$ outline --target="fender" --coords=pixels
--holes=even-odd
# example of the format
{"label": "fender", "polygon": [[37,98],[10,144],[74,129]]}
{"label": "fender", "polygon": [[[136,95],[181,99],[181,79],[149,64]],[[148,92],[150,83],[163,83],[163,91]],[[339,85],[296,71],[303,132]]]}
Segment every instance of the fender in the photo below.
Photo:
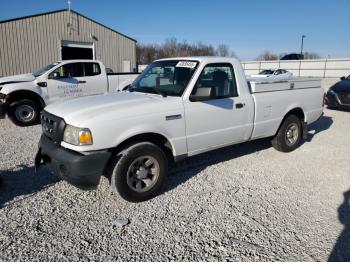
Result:
{"label": "fender", "polygon": [[169,134],[162,127],[158,126],[143,125],[139,125],[123,131],[113,142],[112,145],[113,148],[117,147],[121,144],[130,139],[134,137],[146,134],[153,134],[158,135],[165,138],[169,143],[173,156],[177,156],[177,152],[176,147],[173,140],[169,138]]}
{"label": "fender", "polygon": [[25,89],[21,90],[17,90],[9,93],[6,100],[7,102],[12,103],[21,99],[25,98],[33,100],[39,103],[42,108],[43,108],[47,105],[46,104],[42,97],[38,93],[27,89],[28,90]]}

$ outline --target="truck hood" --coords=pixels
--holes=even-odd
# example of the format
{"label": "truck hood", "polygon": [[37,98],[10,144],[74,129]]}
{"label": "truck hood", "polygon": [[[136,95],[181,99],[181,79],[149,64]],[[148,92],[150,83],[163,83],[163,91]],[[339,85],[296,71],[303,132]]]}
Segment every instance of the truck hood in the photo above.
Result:
{"label": "truck hood", "polygon": [[19,74],[21,75],[16,75],[5,77],[1,77],[0,80],[0,85],[8,84],[11,83],[26,82],[30,82],[34,80],[36,78],[31,74]]}
{"label": "truck hood", "polygon": [[178,97],[168,97],[164,98],[157,95],[134,92],[116,92],[114,93],[109,93],[105,94],[72,99],[67,101],[52,104],[46,107],[45,111],[57,116],[61,117],[69,124],[81,127],[89,127],[81,125],[87,124],[90,120],[103,116],[103,119],[107,119],[111,121],[143,115],[147,112],[147,114],[157,113],[160,110],[165,110],[163,103],[167,104],[168,109],[175,109],[182,103],[168,103],[182,98]]}

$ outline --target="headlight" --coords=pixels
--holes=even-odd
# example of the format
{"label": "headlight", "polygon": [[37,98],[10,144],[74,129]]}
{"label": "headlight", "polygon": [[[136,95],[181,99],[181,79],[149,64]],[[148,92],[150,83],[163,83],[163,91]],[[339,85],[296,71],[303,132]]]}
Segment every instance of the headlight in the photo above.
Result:
{"label": "headlight", "polygon": [[84,145],[91,145],[93,144],[92,135],[90,130],[86,128],[80,128],[69,125],[68,124],[65,128],[64,132],[63,141],[67,143],[79,146]]}

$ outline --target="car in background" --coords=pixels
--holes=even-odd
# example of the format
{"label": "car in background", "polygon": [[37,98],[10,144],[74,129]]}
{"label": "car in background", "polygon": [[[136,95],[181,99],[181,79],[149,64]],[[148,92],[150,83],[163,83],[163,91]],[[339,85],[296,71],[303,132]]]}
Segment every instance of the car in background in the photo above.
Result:
{"label": "car in background", "polygon": [[329,88],[326,95],[326,101],[325,101],[329,109],[330,108],[350,109],[350,75],[347,77],[340,77],[341,81],[338,82]]}
{"label": "car in background", "polygon": [[280,60],[302,60],[304,59],[304,55],[297,53],[290,53],[292,54],[287,54],[280,58]]}
{"label": "car in background", "polygon": [[251,77],[256,78],[265,77],[282,78],[288,78],[292,76],[293,74],[290,72],[286,70],[282,69],[268,69],[261,71],[259,74],[255,75],[251,75]]}

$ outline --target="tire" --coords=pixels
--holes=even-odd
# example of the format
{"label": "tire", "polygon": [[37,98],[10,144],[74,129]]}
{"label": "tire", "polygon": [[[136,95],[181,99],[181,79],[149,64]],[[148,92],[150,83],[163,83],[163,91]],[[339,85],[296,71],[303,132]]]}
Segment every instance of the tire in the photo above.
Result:
{"label": "tire", "polygon": [[38,104],[31,100],[27,99],[22,99],[11,104],[9,108],[8,115],[12,122],[17,125],[20,126],[31,126],[39,123],[40,121],[40,108],[41,108]]}
{"label": "tire", "polygon": [[129,146],[119,154],[114,156],[107,170],[107,176],[110,177],[110,182],[113,192],[118,193],[124,199],[131,202],[138,202],[145,201],[155,196],[160,190],[166,178],[168,169],[168,165],[166,156],[163,150],[153,143],[147,142],[139,142]]}
{"label": "tire", "polygon": [[275,149],[282,152],[290,152],[294,150],[299,146],[302,136],[302,127],[300,119],[297,116],[293,115],[288,115],[283,122],[274,138],[272,140],[272,144]]}

